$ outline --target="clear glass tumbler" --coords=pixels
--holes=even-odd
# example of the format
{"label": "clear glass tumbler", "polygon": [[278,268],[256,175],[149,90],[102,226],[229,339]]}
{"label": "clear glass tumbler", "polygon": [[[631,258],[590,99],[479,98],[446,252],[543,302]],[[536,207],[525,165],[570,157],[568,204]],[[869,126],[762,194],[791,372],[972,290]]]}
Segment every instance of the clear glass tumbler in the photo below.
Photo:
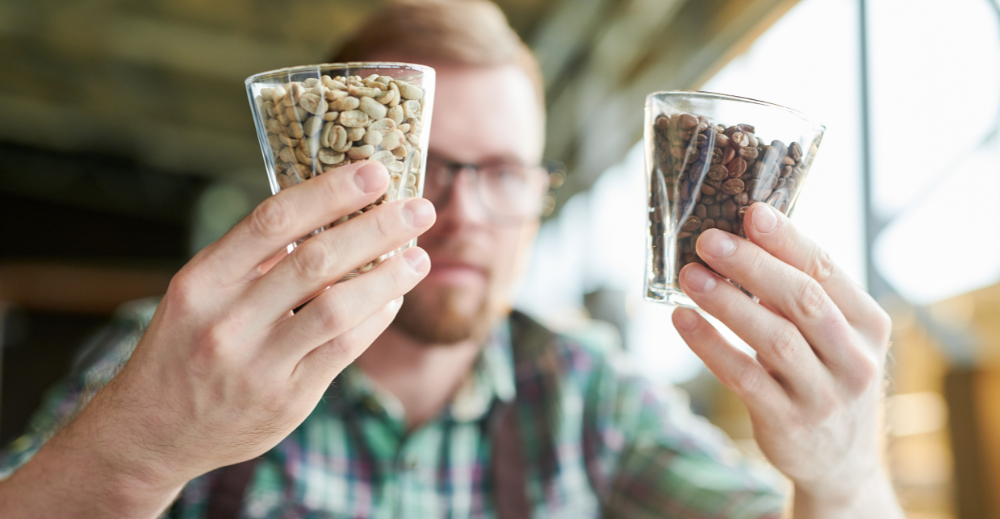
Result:
{"label": "clear glass tumbler", "polygon": [[755,100],[713,93],[674,91],[648,95],[645,112],[645,157],[647,174],[648,222],[645,296],[647,300],[692,308],[698,307],[680,288],[678,276],[683,266],[695,262],[706,265],[697,255],[695,245],[701,233],[713,227],[745,238],[743,216],[748,207],[756,202],[766,202],[785,214],[791,213],[821,141],[825,127],[795,110]]}
{"label": "clear glass tumbler", "polygon": [[[422,196],[434,95],[435,71],[430,67],[404,63],[352,62],[301,66],[260,73],[247,78],[245,82],[271,188],[274,193],[345,165],[364,160],[378,161],[384,164],[390,173],[391,182],[386,192],[373,204],[316,230],[289,246],[289,252],[308,237],[360,215],[378,205],[407,197]],[[346,277],[352,277],[373,268],[396,251],[390,251],[360,266]]]}

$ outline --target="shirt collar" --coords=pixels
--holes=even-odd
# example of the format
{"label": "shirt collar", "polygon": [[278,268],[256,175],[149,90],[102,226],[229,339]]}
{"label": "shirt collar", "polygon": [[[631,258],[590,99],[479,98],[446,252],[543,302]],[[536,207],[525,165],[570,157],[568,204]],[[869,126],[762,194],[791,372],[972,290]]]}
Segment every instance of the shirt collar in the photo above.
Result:
{"label": "shirt collar", "polygon": [[[486,416],[495,399],[508,403],[513,401],[516,395],[509,319],[504,318],[493,330],[477,357],[472,370],[440,418],[462,422],[478,420]],[[350,364],[335,380],[328,392],[328,404],[335,411],[345,411],[353,407],[362,406],[375,413],[385,413],[391,419],[402,424],[405,418],[402,405],[392,394],[377,387],[360,368]]]}

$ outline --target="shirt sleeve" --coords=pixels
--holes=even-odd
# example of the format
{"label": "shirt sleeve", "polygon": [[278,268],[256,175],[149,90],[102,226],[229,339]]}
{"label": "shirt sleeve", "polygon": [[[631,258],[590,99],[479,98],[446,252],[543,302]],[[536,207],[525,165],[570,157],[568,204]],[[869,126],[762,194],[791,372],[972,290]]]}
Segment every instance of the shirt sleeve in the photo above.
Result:
{"label": "shirt sleeve", "polygon": [[46,441],[78,413],[95,394],[111,380],[131,354],[156,308],[156,300],[143,300],[125,304],[117,311],[110,324],[98,332],[82,345],[70,374],[43,394],[42,404],[29,420],[25,432],[0,451],[0,479],[5,479],[34,456]]}
{"label": "shirt sleeve", "polygon": [[596,418],[594,426],[606,457],[605,461],[611,469],[604,496],[604,517],[630,519],[715,519],[778,519],[783,513],[786,483],[782,476],[765,463],[752,461],[742,456],[725,434],[691,411],[685,394],[674,388],[656,390],[646,379],[625,374],[611,366],[598,376],[591,390],[601,392],[601,398],[587,399],[603,406],[591,415]]}

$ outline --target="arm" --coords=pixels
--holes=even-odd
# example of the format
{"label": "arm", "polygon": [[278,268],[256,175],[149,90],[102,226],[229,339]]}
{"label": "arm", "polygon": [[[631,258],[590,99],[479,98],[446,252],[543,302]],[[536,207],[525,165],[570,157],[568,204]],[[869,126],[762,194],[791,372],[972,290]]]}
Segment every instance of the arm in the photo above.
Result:
{"label": "arm", "polygon": [[[394,250],[428,229],[434,220],[433,207],[425,199],[386,203],[344,224],[311,238],[290,255],[283,252],[286,245],[315,229],[374,202],[389,184],[384,166],[362,162],[322,175],[271,197],[219,241],[203,250],[174,277],[148,328],[125,367],[72,422],[52,438],[26,465],[0,484],[0,515],[6,518],[65,517],[155,517],[167,507],[186,482],[213,469],[249,459],[268,451],[304,420],[319,401],[332,379],[361,353],[391,322],[401,299],[430,269],[426,253],[415,247],[395,256],[367,274],[345,282],[333,284],[349,271],[388,250]],[[308,306],[296,313],[290,311],[317,294]]]}
{"label": "arm", "polygon": [[683,308],[674,311],[674,327],[710,370],[748,406],[758,444],[773,464],[793,481],[795,490],[793,507],[795,519],[877,519],[904,518],[880,461],[878,416],[882,400],[882,374],[892,325],[884,311],[812,242],[796,230],[787,218],[764,204],[756,204],[745,214],[747,241],[714,229],[704,233],[698,243],[698,255],[715,270],[761,298],[758,305],[720,277],[697,263],[686,267],[680,275],[683,289],[700,307],[724,323],[758,352],[754,358],[733,347],[698,313]]}

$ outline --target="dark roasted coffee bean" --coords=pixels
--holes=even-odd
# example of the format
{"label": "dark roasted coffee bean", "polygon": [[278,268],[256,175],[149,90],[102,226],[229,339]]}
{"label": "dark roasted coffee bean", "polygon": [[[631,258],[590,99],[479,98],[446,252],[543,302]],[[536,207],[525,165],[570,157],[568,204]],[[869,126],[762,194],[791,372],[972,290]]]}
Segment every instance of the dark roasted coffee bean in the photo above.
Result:
{"label": "dark roasted coffee bean", "polygon": [[732,225],[729,221],[725,220],[720,220],[716,222],[716,228],[717,228],[726,232],[732,233],[733,229]]}
{"label": "dark roasted coffee bean", "polygon": [[757,158],[759,153],[757,148],[749,147],[745,147],[739,149],[738,153],[740,157],[748,161],[753,160]]}
{"label": "dark roasted coffee bean", "polygon": [[722,218],[729,220],[735,220],[738,206],[735,200],[730,199],[724,202],[721,207],[722,214]]}
{"label": "dark roasted coffee bean", "polygon": [[714,163],[708,170],[707,174],[709,178],[719,181],[728,178],[729,172],[725,166],[721,164]]}
{"label": "dark roasted coffee bean", "polygon": [[720,206],[716,204],[707,206],[707,217],[714,220],[718,221],[721,217],[722,212]]}
{"label": "dark roasted coffee bean", "polygon": [[717,133],[716,138],[715,145],[721,148],[725,148],[729,146],[730,141],[729,137],[721,133]]}
{"label": "dark roasted coffee bean", "polygon": [[786,178],[791,174],[793,170],[793,166],[785,165],[783,165],[780,170],[780,175],[782,178]]}
{"label": "dark roasted coffee bean", "polygon": [[713,147],[711,154],[711,164],[715,165],[716,164],[722,164],[724,157],[724,153],[722,149],[718,147]]}
{"label": "dark roasted coffee bean", "polygon": [[738,126],[745,132],[752,133],[750,134],[755,133],[755,128],[753,125],[747,124],[740,124],[736,126]]}
{"label": "dark roasted coffee bean", "polygon": [[709,141],[709,137],[703,134],[698,134],[695,138],[695,142],[697,147],[703,147],[707,145]]}
{"label": "dark roasted coffee bean", "polygon": [[695,209],[695,216],[703,220],[707,217],[707,207],[703,204],[698,204]]}
{"label": "dark roasted coffee bean", "polygon": [[749,135],[741,131],[735,131],[730,135],[731,143],[738,148],[741,147],[749,146],[750,142],[750,138]]}
{"label": "dark roasted coffee bean", "polygon": [[693,232],[697,230],[701,227],[702,221],[699,217],[695,216],[690,216],[681,229],[688,232]]}
{"label": "dark roasted coffee bean", "polygon": [[669,122],[669,118],[664,115],[660,115],[656,120],[655,123],[657,130],[662,131],[668,130]]}
{"label": "dark roasted coffee bean", "polygon": [[725,149],[721,163],[724,165],[727,165],[727,167],[731,167],[731,162],[736,156],[736,149],[731,146]]}
{"label": "dark roasted coffee bean", "polygon": [[677,239],[680,240],[687,238],[689,238],[692,234],[691,232],[685,231],[679,231],[677,235]]}
{"label": "dark roasted coffee bean", "polygon": [[731,195],[735,195],[740,193],[744,191],[744,182],[739,179],[729,179],[723,183],[722,190],[725,193]]}
{"label": "dark roasted coffee bean", "polygon": [[746,172],[747,168],[747,163],[744,159],[740,157],[735,157],[728,165],[729,173],[730,177],[740,177]]}
{"label": "dark roasted coffee bean", "polygon": [[788,147],[788,153],[791,158],[797,163],[801,160],[803,155],[803,151],[800,145],[796,142],[791,142]]}
{"label": "dark roasted coffee bean", "polygon": [[745,214],[749,208],[751,206],[747,205],[745,205],[740,207],[737,211],[737,216],[739,220],[743,220],[745,216]]}
{"label": "dark roasted coffee bean", "polygon": [[734,196],[734,201],[740,206],[744,206],[749,204],[749,194],[745,191]]}
{"label": "dark roasted coffee bean", "polygon": [[710,196],[716,194],[717,190],[711,186],[707,184],[702,184],[701,189],[702,194]]}
{"label": "dark roasted coffee bean", "polygon": [[703,220],[700,230],[703,234],[707,230],[715,228],[716,224],[715,220],[711,218]]}
{"label": "dark roasted coffee bean", "polygon": [[679,139],[685,142],[689,142],[693,136],[693,130],[680,130],[677,134]]}
{"label": "dark roasted coffee bean", "polygon": [[690,130],[694,128],[698,125],[698,119],[694,116],[690,114],[681,114],[679,118],[679,126],[681,130]]}

